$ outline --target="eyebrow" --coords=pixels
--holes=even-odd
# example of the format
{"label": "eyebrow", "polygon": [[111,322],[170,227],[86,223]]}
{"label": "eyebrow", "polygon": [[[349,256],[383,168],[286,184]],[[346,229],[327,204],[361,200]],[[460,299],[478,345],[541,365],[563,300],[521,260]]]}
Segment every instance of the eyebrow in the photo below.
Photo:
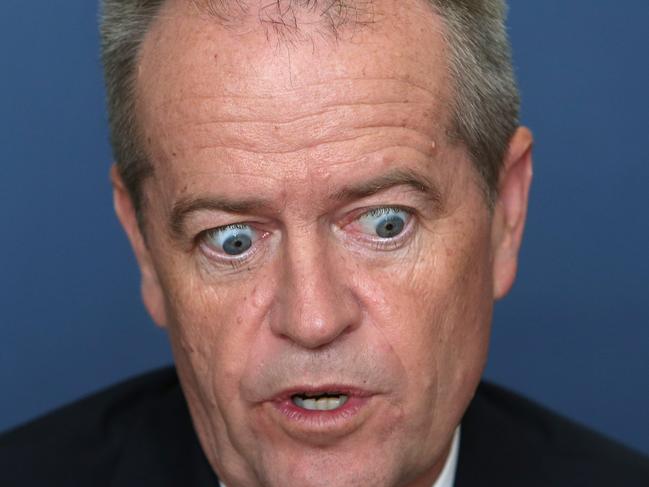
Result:
{"label": "eyebrow", "polygon": [[440,206],[443,200],[442,195],[438,188],[433,184],[427,178],[415,171],[404,169],[396,169],[388,173],[357,185],[349,186],[334,194],[333,199],[341,201],[349,201],[368,197],[397,186],[407,186],[423,195],[437,206]]}
{"label": "eyebrow", "polygon": [[[422,175],[414,171],[401,169],[397,169],[386,174],[362,183],[346,187],[332,195],[332,199],[336,201],[351,201],[368,197],[397,186],[407,186],[423,195],[437,206],[441,206],[442,196],[439,190]],[[219,197],[187,197],[179,200],[174,204],[171,213],[169,223],[172,233],[176,236],[182,235],[186,218],[192,213],[200,211],[218,211],[237,214],[253,213],[265,208],[272,206],[271,201],[255,198],[236,200]]]}
{"label": "eyebrow", "polygon": [[181,199],[175,203],[172,209],[170,219],[170,227],[173,234],[177,236],[182,235],[184,228],[184,223],[189,214],[199,211],[218,211],[230,213],[251,213],[270,206],[270,202],[265,200],[255,198],[239,200],[233,200],[225,198],[213,197],[190,197]]}

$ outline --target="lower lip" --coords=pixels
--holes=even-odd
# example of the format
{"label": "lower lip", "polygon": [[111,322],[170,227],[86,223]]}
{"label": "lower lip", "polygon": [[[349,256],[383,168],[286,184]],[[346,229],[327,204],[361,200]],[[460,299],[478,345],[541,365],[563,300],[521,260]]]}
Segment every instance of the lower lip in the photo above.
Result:
{"label": "lower lip", "polygon": [[347,400],[343,405],[336,409],[327,411],[319,410],[308,410],[295,405],[291,399],[278,400],[272,403],[275,410],[281,413],[289,428],[303,432],[336,433],[344,433],[354,428],[357,423],[362,411],[365,410],[368,403],[371,397],[349,396]]}

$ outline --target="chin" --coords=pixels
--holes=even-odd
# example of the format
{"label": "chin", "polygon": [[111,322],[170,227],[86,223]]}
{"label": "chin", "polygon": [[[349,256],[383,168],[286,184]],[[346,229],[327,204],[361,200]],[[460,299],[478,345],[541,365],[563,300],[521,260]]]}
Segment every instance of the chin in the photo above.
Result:
{"label": "chin", "polygon": [[[329,447],[307,447],[297,443],[285,448],[264,451],[261,469],[257,471],[261,485],[272,487],[298,486],[305,487],[401,487],[420,485],[419,479],[424,481],[422,485],[431,487],[434,477],[428,482],[429,472],[433,473],[435,467],[421,457],[417,458],[421,451],[408,453],[409,448],[377,437],[375,441],[353,442],[345,442]],[[424,456],[430,460],[430,454]]]}
{"label": "chin", "polygon": [[295,456],[281,456],[281,463],[276,463],[270,467],[266,475],[269,487],[284,487],[293,485],[303,487],[390,487],[397,485],[394,476],[388,474],[386,464],[379,465],[375,463],[381,455],[374,455],[375,458],[370,459],[365,456],[351,456],[346,453],[341,453],[322,451],[317,451]]}

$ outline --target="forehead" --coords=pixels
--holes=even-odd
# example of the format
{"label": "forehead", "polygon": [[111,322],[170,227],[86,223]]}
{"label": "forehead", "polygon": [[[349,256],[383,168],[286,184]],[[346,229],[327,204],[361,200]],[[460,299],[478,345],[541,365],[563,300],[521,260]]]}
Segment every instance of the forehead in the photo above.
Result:
{"label": "forehead", "polygon": [[[157,165],[164,165],[175,174],[189,167],[214,166],[214,160],[227,161],[223,151],[216,153],[215,147],[244,151],[247,156],[234,159],[250,162],[249,153],[264,154],[263,159],[285,162],[299,150],[314,148],[309,160],[329,163],[340,160],[342,152],[351,159],[380,145],[408,146],[423,153],[428,152],[430,141],[446,134],[450,95],[446,50],[442,32],[443,24],[426,2],[418,0],[390,1],[372,1],[371,23],[365,13],[362,22],[348,22],[337,26],[334,32],[321,22],[322,14],[312,10],[299,13],[297,29],[268,23],[253,9],[233,23],[228,23],[195,7],[191,0],[168,0],[147,36],[141,53],[137,84],[138,119],[149,143],[147,151]],[[381,137],[361,138],[360,129],[381,131]],[[331,149],[331,143],[354,139],[359,143],[339,145],[345,149]]]}
{"label": "forehead", "polygon": [[[332,27],[322,20],[322,14],[314,10],[308,10],[296,19],[297,27],[279,26],[264,18],[270,16],[251,8],[244,19],[239,15],[235,24],[225,22],[190,0],[168,0],[146,36],[141,54],[137,80],[139,107],[150,115],[153,110],[165,110],[174,100],[244,96],[255,98],[253,103],[260,108],[271,107],[279,116],[300,107],[288,106],[288,102],[299,98],[305,110],[316,104],[326,104],[329,97],[366,97],[368,103],[378,96],[403,96],[404,92],[428,91],[432,99],[440,102],[448,97],[446,76],[448,72],[442,30],[443,24],[426,2],[419,0],[358,2],[371,5],[371,14],[362,14],[359,22],[351,21]],[[388,82],[380,86],[382,93],[377,93],[381,80]],[[351,87],[352,82],[361,82],[358,86]],[[259,9],[263,10],[264,2],[260,1]]]}
{"label": "forehead", "polygon": [[[341,7],[335,7],[338,1],[318,2],[305,2],[290,0],[247,0],[245,11],[234,7],[214,9],[204,5],[234,5],[242,2],[233,0],[166,0],[145,39],[146,58],[157,53],[164,57],[173,52],[182,53],[189,65],[204,53],[202,47],[212,51],[220,45],[226,60],[228,52],[241,62],[257,58],[256,53],[244,48],[256,46],[255,51],[277,57],[277,52],[285,52],[288,47],[297,48],[305,45],[314,51],[318,45],[331,48],[341,44],[345,47],[336,53],[336,59],[350,58],[358,61],[358,54],[379,56],[373,59],[379,69],[386,66],[406,66],[402,61],[409,58],[420,64],[431,55],[435,58],[438,50],[444,48],[440,36],[443,24],[427,0],[340,0]],[[309,3],[310,7],[299,7],[304,3]]]}

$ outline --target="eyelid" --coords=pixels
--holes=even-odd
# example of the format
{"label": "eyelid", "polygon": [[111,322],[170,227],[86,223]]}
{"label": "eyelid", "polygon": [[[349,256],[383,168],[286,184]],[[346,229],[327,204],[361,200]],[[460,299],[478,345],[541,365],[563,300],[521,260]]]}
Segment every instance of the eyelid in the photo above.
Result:
{"label": "eyelid", "polygon": [[[207,229],[198,233],[195,239],[196,246],[205,257],[215,264],[226,265],[236,268],[248,262],[258,254],[262,249],[263,241],[267,239],[271,232],[258,228],[253,222],[237,222]],[[222,251],[220,251],[213,245],[208,242],[210,233],[216,233],[226,231],[232,229],[244,229],[249,227],[256,236],[250,248],[241,254],[237,255],[229,255]]]}
{"label": "eyelid", "polygon": [[206,235],[212,234],[216,235],[220,234],[229,230],[242,230],[251,229],[253,233],[257,233],[257,230],[252,225],[244,223],[233,223],[235,224],[230,224],[222,226],[211,228],[200,233]]}
{"label": "eyelid", "polygon": [[414,215],[418,212],[413,208],[396,204],[395,205],[387,204],[382,205],[378,204],[376,205],[370,205],[355,209],[348,212],[340,219],[340,223],[336,226],[343,228],[358,220],[365,215],[369,214],[374,211],[389,210],[393,210],[404,211],[410,215]]}
{"label": "eyelid", "polygon": [[392,210],[407,213],[408,219],[401,234],[391,238],[382,238],[377,236],[373,237],[364,232],[359,231],[350,233],[357,235],[354,240],[360,240],[362,244],[371,246],[375,250],[379,251],[386,250],[394,250],[405,244],[407,240],[411,237],[417,223],[417,212],[415,209],[398,205],[379,205],[375,206],[360,208],[347,216],[339,228],[344,229],[355,224],[360,224],[359,220],[364,216],[376,211],[378,216],[386,214]]}
{"label": "eyelid", "polygon": [[377,217],[403,212],[411,215],[413,211],[397,206],[378,206],[370,209],[364,212],[359,215],[358,219],[368,216],[373,217]]}

